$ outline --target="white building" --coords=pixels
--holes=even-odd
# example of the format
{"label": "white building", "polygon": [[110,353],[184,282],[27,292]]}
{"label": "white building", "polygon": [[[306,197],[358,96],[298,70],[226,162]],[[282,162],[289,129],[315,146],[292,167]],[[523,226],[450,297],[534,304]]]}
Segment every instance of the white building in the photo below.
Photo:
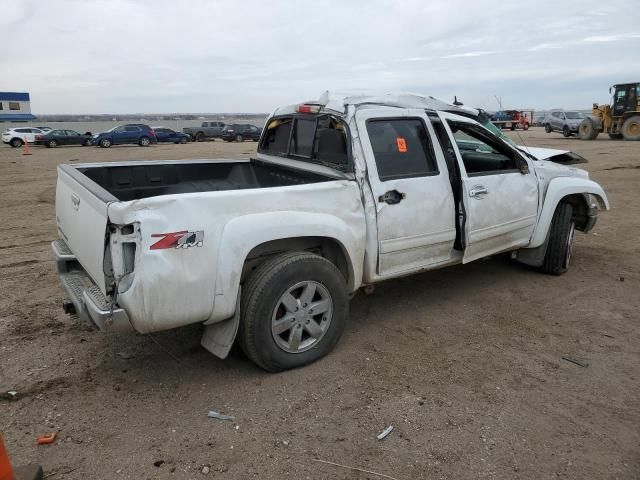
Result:
{"label": "white building", "polygon": [[30,99],[29,93],[17,92],[0,92],[0,122],[6,121],[11,122],[17,122],[35,120],[35,116],[31,114]]}

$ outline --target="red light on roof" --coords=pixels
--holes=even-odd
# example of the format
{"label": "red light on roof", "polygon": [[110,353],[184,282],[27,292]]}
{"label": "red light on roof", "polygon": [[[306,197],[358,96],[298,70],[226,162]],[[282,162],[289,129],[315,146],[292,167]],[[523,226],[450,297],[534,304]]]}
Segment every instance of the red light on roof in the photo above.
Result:
{"label": "red light on roof", "polygon": [[298,113],[317,113],[319,112],[321,107],[318,105],[312,105],[300,104],[302,105],[298,105],[296,109]]}

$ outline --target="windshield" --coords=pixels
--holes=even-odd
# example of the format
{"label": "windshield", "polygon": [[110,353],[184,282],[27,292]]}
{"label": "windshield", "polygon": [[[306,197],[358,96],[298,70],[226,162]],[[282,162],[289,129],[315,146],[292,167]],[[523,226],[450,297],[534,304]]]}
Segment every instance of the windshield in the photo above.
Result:
{"label": "windshield", "polygon": [[565,114],[567,119],[584,119],[585,117],[585,115],[583,113],[579,112],[566,112]]}

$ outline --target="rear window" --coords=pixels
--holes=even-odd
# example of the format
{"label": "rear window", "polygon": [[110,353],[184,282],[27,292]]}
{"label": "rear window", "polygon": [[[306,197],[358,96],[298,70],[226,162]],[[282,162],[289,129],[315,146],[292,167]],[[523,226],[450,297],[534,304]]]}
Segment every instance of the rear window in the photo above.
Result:
{"label": "rear window", "polygon": [[421,119],[403,119],[376,119],[367,121],[367,129],[374,155],[379,177],[381,181],[403,178],[417,177],[437,174],[438,170],[432,146],[424,124]]}
{"label": "rear window", "polygon": [[[298,159],[305,159],[322,163],[326,162],[338,165],[348,165],[348,152],[346,126],[340,119],[329,115],[299,115],[274,118],[265,126],[259,148],[259,152],[273,155],[286,156]],[[256,126],[251,129],[259,130]]]}

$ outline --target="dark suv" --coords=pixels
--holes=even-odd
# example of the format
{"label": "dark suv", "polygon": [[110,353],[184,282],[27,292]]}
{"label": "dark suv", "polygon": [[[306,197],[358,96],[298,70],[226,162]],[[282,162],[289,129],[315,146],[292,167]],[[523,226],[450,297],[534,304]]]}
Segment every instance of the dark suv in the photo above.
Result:
{"label": "dark suv", "polygon": [[111,147],[112,145],[129,144],[136,144],[142,146],[148,146],[157,143],[157,138],[155,132],[148,125],[142,124],[127,124],[112,128],[106,132],[100,133],[96,135],[92,138],[92,144],[105,148]]}
{"label": "dark suv", "polygon": [[233,141],[241,142],[245,140],[252,140],[257,142],[259,140],[261,133],[261,129],[253,125],[243,124],[233,124],[229,125],[226,125],[222,131],[221,138],[226,141],[232,142]]}

